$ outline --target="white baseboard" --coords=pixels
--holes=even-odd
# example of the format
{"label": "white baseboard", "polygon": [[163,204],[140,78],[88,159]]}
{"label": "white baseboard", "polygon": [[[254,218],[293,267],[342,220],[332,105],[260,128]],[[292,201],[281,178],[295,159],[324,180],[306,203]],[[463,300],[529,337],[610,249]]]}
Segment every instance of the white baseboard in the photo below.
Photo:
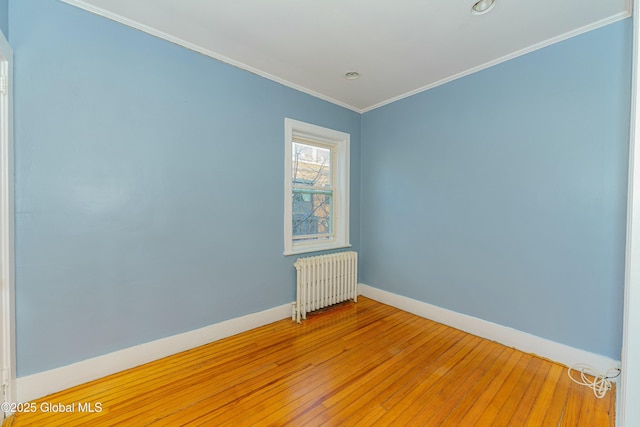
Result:
{"label": "white baseboard", "polygon": [[562,344],[508,327],[446,309],[413,299],[376,288],[363,284],[359,284],[359,294],[383,303],[417,315],[502,344],[524,352],[534,354],[569,367],[579,363],[584,363],[592,366],[600,372],[604,373],[615,367],[620,367],[620,361]]}
{"label": "white baseboard", "polygon": [[194,330],[131,347],[54,369],[22,377],[16,378],[17,402],[26,402],[99,378],[193,348],[264,325],[287,318],[291,317],[291,304],[284,305],[232,319]]}
{"label": "white baseboard", "polygon": [[[18,402],[27,402],[50,394],[71,387],[174,354],[289,317],[291,316],[291,304],[285,304],[274,308],[232,319],[191,331],[131,347],[47,371],[17,378],[16,385]],[[604,373],[611,368],[620,366],[620,361],[561,344],[504,326],[442,308],[410,298],[379,289],[363,284],[359,284],[359,294],[409,312],[528,353],[532,353],[567,366],[571,366],[577,363],[585,363]]]}

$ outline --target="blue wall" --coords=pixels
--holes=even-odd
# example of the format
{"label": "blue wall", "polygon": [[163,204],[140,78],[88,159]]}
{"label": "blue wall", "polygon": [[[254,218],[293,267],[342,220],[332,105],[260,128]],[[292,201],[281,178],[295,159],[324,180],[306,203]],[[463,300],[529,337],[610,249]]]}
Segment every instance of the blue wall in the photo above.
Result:
{"label": "blue wall", "polygon": [[351,241],[358,250],[359,232],[360,118],[358,114],[55,0],[12,0],[10,10],[10,41],[15,53],[16,229],[16,275],[18,376],[23,376],[290,302],[295,292],[294,258],[283,256],[284,117],[288,117],[351,133],[352,166]]}
{"label": "blue wall", "polygon": [[283,257],[282,202],[284,117],[288,117],[348,132],[352,135],[351,241],[361,254],[361,282],[614,358],[620,358],[621,339],[631,40],[631,20],[619,22],[364,114],[357,114],[54,0],[0,0],[0,27],[9,37],[15,59],[16,225],[18,376],[23,376],[289,302],[294,294],[293,258]]}
{"label": "blue wall", "polygon": [[613,358],[620,359],[623,299],[626,201],[631,63],[631,19],[627,19],[510,61],[368,113],[363,116],[361,282]]}

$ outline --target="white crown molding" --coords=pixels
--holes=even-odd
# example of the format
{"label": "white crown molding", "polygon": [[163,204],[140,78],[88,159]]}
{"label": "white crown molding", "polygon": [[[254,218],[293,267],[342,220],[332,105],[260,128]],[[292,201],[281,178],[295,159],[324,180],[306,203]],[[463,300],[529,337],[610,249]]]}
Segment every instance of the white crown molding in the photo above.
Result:
{"label": "white crown molding", "polygon": [[478,66],[471,68],[454,75],[445,78],[431,84],[427,85],[360,110],[360,113],[365,113],[397,101],[445,84],[458,79],[486,69],[507,61],[543,48],[602,27],[632,16],[630,10],[625,12],[621,13],[557,36],[512,53]]}
{"label": "white crown molding", "polygon": [[364,296],[431,320],[447,325],[480,337],[485,338],[530,354],[534,354],[569,367],[579,363],[586,363],[603,373],[614,367],[620,367],[620,361],[562,344],[505,326],[453,311],[363,284],[359,284],[359,293]]}
{"label": "white crown molding", "polygon": [[182,39],[120,15],[89,4],[81,0],[59,0],[65,3],[106,18],[165,40],[212,58],[262,77],[320,99],[356,112],[361,114],[361,110],[345,103],[315,91],[291,82],[246,64]]}
{"label": "white crown molding", "polygon": [[233,335],[277,321],[291,317],[291,304],[289,303],[274,308],[228,320],[194,330],[131,347],[54,369],[18,378],[16,382],[17,394],[17,402],[26,402],[96,379],[190,349]]}
{"label": "white crown molding", "polygon": [[133,20],[87,3],[82,0],[59,0],[65,3],[139,30],[215,59],[315,97],[358,113],[362,114],[394,102],[428,90],[523,55],[618,21],[631,16],[631,5],[626,11],[557,36],[483,64],[466,70],[438,81],[394,97],[365,108],[358,108],[318,92],[281,78],[269,73],[200,46]]}

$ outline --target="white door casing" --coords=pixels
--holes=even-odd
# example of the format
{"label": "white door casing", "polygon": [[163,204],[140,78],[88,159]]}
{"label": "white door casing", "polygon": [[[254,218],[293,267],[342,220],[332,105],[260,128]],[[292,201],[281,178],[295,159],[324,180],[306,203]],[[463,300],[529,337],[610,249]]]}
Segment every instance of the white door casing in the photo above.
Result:
{"label": "white door casing", "polygon": [[[15,339],[15,302],[14,261],[14,230],[13,137],[12,69],[12,51],[4,35],[0,31],[0,335],[1,339],[0,356],[0,394],[2,398],[2,403],[15,403],[16,392],[15,387],[16,380]],[[11,411],[11,405],[2,405],[3,416],[7,416]]]}

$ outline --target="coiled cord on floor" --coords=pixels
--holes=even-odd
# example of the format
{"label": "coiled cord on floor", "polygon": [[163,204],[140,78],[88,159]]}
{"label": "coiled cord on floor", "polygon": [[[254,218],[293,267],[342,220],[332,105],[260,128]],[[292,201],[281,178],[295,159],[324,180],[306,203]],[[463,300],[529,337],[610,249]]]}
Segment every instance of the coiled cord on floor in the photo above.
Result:
{"label": "coiled cord on floor", "polygon": [[[606,395],[607,391],[611,389],[611,380],[619,376],[621,372],[619,368],[611,368],[603,375],[591,366],[586,364],[576,364],[568,369],[568,376],[575,383],[586,386],[592,389],[597,398],[602,398]],[[580,372],[580,379],[576,379],[572,374],[572,371]]]}

